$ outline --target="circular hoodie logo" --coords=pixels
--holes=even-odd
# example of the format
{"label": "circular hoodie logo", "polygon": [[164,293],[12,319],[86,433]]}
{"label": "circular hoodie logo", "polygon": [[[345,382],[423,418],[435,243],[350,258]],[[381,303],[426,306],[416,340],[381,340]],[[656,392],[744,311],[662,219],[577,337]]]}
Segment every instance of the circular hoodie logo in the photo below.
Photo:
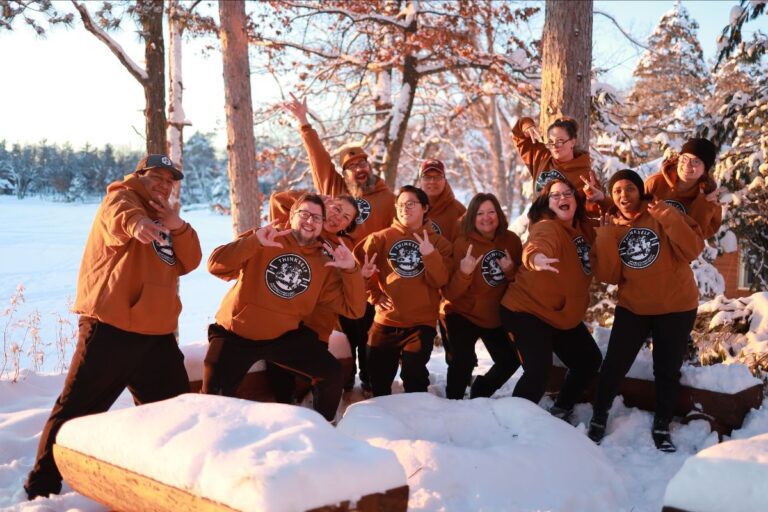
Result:
{"label": "circular hoodie logo", "polygon": [[356,224],[360,225],[364,223],[369,217],[371,212],[371,205],[366,199],[362,198],[357,198],[355,199],[359,211],[359,215],[356,219]]}
{"label": "circular hoodie logo", "polygon": [[394,244],[388,253],[388,257],[390,264],[395,272],[402,277],[411,278],[420,275],[424,270],[423,260],[418,245],[414,240],[406,239],[402,239]]}
{"label": "circular hoodie logo", "polygon": [[638,269],[646,268],[654,263],[659,253],[660,243],[658,236],[655,232],[647,228],[631,228],[619,244],[619,255],[625,265],[631,268]]}
{"label": "circular hoodie logo", "polygon": [[437,234],[442,235],[442,231],[439,225],[433,220],[431,220],[431,226],[432,228]]}
{"label": "circular hoodie logo", "polygon": [[[165,263],[171,266],[176,265],[176,257],[171,236],[169,233],[161,232],[160,235],[163,238],[164,242],[160,243],[156,241],[152,241],[152,246],[159,258]],[[159,221],[154,221],[156,225],[160,225]]]}
{"label": "circular hoodie logo", "polygon": [[684,205],[680,202],[675,200],[667,199],[668,200],[664,200],[664,202],[680,211],[682,213],[687,215],[687,211]]}
{"label": "circular hoodie logo", "polygon": [[502,285],[505,281],[504,273],[498,261],[505,256],[504,252],[497,249],[494,249],[485,254],[481,262],[481,274],[484,280],[489,286],[494,287]]}
{"label": "circular hoodie logo", "polygon": [[536,195],[546,186],[548,182],[554,179],[559,179],[567,182],[568,181],[564,175],[559,171],[555,169],[550,169],[540,173],[536,180],[535,189]]}
{"label": "circular hoodie logo", "polygon": [[266,282],[270,291],[281,298],[290,299],[306,291],[311,281],[311,268],[305,259],[296,254],[285,254],[277,257],[269,262],[266,272]]}
{"label": "circular hoodie logo", "polygon": [[589,275],[591,274],[591,263],[589,253],[591,248],[589,243],[585,240],[583,236],[578,236],[573,239],[573,243],[575,244],[578,257],[579,257],[584,274]]}

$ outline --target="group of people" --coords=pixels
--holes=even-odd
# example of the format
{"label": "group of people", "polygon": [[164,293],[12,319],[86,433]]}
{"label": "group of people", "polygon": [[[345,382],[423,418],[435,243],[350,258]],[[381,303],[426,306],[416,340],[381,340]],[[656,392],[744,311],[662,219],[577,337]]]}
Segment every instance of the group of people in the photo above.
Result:
{"label": "group of people", "polygon": [[[590,154],[576,149],[577,125],[572,119],[559,118],[546,130],[546,144],[531,118],[520,118],[513,130],[514,142],[533,179],[535,198],[528,211],[529,227],[526,245],[508,227],[507,217],[494,193],[477,193],[465,208],[455,197],[441,160],[425,159],[418,170],[418,186],[406,185],[394,192],[374,173],[364,148],[350,144],[339,151],[340,172],[307,118],[307,104],[294,98],[285,107],[297,119],[317,192],[283,191],[270,196],[270,222],[214,250],[208,260],[208,271],[233,283],[208,330],[209,346],[204,362],[202,393],[233,396],[252,363],[264,359],[277,400],[291,402],[296,378],[310,383],[315,410],[333,422],[344,389],[352,389],[356,379],[343,380],[341,365],[327,349],[334,328],[347,334],[362,389],[374,396],[390,395],[398,369],[405,392],[426,392],[430,382],[427,366],[439,328],[445,346],[448,369],[445,396],[454,399],[491,397],[522,365],[523,372],[512,393],[537,403],[543,397],[554,353],[569,368],[550,413],[567,421],[586,388],[598,378],[588,436],[599,444],[606,431],[608,413],[621,381],[646,339],[652,337],[657,400],[652,436],[659,450],[675,451],[669,432],[684,354],[695,317],[698,295],[690,265],[722,221],[711,174],[717,149],[706,139],[691,139],[646,182],[629,168],[613,174],[604,190],[591,168]],[[62,482],[51,452],[57,431],[67,419],[108,410],[126,386],[138,404],[165,399],[189,391],[189,383],[174,333],[181,308],[176,287],[177,278],[197,268],[202,256],[196,232],[167,203],[173,185],[183,174],[166,155],[149,155],[123,180],[110,185],[96,215],[83,258],[74,310],[80,315],[78,344],[64,387],[43,430],[35,465],[24,486],[30,499],[60,492]],[[618,285],[618,304],[605,359],[584,322],[592,279]],[[491,369],[473,379],[476,340],[483,341],[493,361]]]}

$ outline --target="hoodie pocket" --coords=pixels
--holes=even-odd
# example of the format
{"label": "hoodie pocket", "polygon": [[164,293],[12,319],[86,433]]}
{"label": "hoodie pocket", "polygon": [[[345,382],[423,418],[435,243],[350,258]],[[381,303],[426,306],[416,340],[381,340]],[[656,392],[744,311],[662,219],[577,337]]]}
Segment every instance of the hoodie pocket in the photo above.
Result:
{"label": "hoodie pocket", "polygon": [[[166,286],[149,283],[144,283],[141,294],[138,300],[129,310],[129,321],[131,326],[159,326],[175,326],[182,308],[180,300],[176,292],[176,288],[171,286]],[[171,332],[174,327],[170,327]]]}

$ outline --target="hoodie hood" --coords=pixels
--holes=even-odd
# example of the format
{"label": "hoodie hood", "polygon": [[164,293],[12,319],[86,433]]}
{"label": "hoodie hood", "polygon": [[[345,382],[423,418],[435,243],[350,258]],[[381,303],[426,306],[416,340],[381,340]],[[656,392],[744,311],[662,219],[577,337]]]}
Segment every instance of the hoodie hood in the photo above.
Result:
{"label": "hoodie hood", "polygon": [[430,205],[429,216],[437,216],[452,205],[456,200],[455,195],[449,183],[446,182],[446,184],[443,190],[440,194],[434,201],[434,204],[430,199]]}

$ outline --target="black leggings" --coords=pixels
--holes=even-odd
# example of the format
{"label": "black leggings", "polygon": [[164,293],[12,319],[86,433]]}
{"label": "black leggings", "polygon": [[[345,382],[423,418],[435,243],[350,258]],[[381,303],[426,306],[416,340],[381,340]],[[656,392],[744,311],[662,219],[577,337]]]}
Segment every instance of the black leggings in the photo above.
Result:
{"label": "black leggings", "polygon": [[667,423],[673,416],[679,388],[680,370],[687,348],[688,338],[695,322],[697,309],[660,315],[637,315],[625,308],[618,306],[615,311],[614,322],[605,359],[600,372],[594,406],[594,413],[597,418],[605,418],[618,391],[622,380],[631,367],[639,351],[650,334],[653,339],[653,364],[655,380],[656,404],[656,416]]}
{"label": "black leggings", "polygon": [[519,360],[512,344],[503,328],[482,328],[461,315],[453,313],[445,316],[445,325],[451,348],[451,356],[447,373],[446,396],[451,399],[463,399],[466,388],[470,382],[473,370],[477,362],[475,347],[478,338],[482,340],[494,363],[485,375],[477,376],[471,388],[471,398],[480,397],[490,397],[511,377],[520,365]]}
{"label": "black leggings", "polygon": [[514,336],[514,341],[524,372],[516,386],[513,395],[538,403],[544,394],[554,352],[568,369],[565,380],[554,405],[566,409],[571,409],[597,373],[602,361],[602,356],[593,338],[584,324],[580,322],[576,327],[566,330],[558,329],[528,313],[510,311],[502,306],[500,310],[503,327]]}
{"label": "black leggings", "polygon": [[[361,382],[365,384],[369,383],[367,363],[367,345],[369,333],[375,314],[375,310],[373,305],[368,303],[363,317],[355,319],[351,319],[343,316],[339,316],[339,324],[342,331],[346,335],[352,354],[353,370],[351,376],[352,382],[346,383],[349,388],[354,382],[354,377],[359,366],[359,374]],[[354,364],[357,360],[357,366]]]}
{"label": "black leggings", "polygon": [[387,326],[374,322],[370,330],[368,346],[368,369],[373,396],[391,395],[391,386],[397,373],[398,363],[402,360],[401,376],[405,392],[427,392],[429,384],[429,372],[426,366],[430,358],[436,334],[435,326],[420,326],[399,328]]}

